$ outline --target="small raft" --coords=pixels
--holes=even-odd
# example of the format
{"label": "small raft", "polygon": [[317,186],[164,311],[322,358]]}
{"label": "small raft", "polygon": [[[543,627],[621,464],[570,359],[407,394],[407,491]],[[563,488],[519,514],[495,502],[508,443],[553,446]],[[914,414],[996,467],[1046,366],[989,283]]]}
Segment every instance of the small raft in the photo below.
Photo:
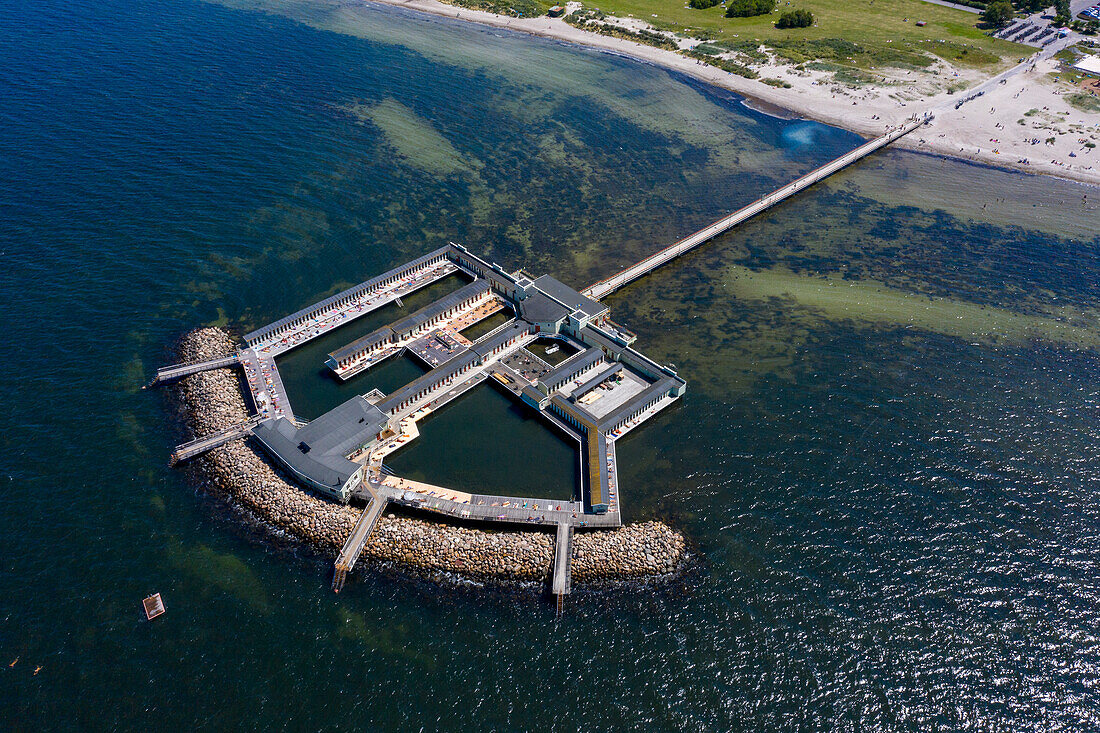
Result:
{"label": "small raft", "polygon": [[143,604],[144,610],[148,620],[151,620],[165,613],[165,608],[160,592],[144,599]]}

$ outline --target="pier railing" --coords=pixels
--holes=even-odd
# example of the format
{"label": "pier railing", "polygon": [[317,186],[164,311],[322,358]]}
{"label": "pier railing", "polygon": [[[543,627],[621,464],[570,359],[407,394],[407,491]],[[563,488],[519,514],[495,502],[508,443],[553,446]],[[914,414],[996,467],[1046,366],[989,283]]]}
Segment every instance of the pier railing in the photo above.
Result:
{"label": "pier railing", "polygon": [[347,575],[354,567],[372,532],[377,525],[382,513],[389,501],[389,497],[379,493],[371,499],[361,515],[341,550],[335,562],[334,573],[332,588],[337,594],[342,589]]}
{"label": "pier railing", "polygon": [[179,379],[199,372],[233,366],[240,362],[240,354],[232,355],[195,363],[174,365],[159,369],[149,386],[154,386]]}
{"label": "pier railing", "polygon": [[877,138],[866,143],[725,217],[709,225],[608,278],[592,285],[583,291],[584,295],[599,300],[630,282],[637,279],[742,222],[807,188],[915,130],[932,119],[931,112],[915,118]]}

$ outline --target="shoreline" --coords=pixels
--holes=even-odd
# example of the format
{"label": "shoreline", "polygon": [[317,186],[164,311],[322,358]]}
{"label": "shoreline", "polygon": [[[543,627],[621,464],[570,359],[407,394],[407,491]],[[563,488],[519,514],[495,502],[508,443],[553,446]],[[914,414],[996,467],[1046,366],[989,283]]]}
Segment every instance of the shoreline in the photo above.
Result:
{"label": "shoreline", "polygon": [[[955,95],[939,94],[923,102],[903,104],[881,100],[860,104],[846,96],[838,102],[825,85],[811,89],[783,89],[721,70],[672,51],[576,28],[558,17],[518,18],[447,4],[438,0],[363,0],[368,5],[373,3],[528,34],[601,51],[676,72],[741,96],[749,110],[786,119],[805,119],[836,127],[867,137],[879,136],[886,127],[898,125],[917,111],[936,110],[936,118],[928,129],[929,138],[902,138],[891,146],[1011,172],[1046,176],[1100,187],[1100,153],[1096,154],[1097,165],[1089,167],[1031,160],[1027,155],[1051,154],[1050,148],[1015,147],[1010,151],[983,147],[974,140],[985,140],[986,136],[1007,134],[1003,120],[993,130],[967,116],[973,110],[963,106],[964,112],[949,107],[977,89],[977,84]],[[990,91],[986,102],[969,102],[979,106],[990,101],[1006,101],[1020,84],[1039,77],[1018,74],[1012,83]],[[1067,158],[1072,151],[1067,142],[1053,153]],[[769,75],[791,73],[783,67],[768,66]],[[997,136],[985,145],[1000,144]],[[1045,98],[1032,103],[1036,105],[1052,101]],[[1008,115],[1013,118],[1026,113],[1021,111]],[[1010,106],[1001,116],[1016,108]],[[1099,123],[1100,115],[1093,115]]]}
{"label": "shoreline", "polygon": [[[406,512],[386,511],[363,551],[359,568],[394,569],[436,583],[466,582],[521,587],[546,585],[553,565],[554,535],[547,531],[483,529],[454,522],[427,520]],[[241,437],[192,460],[191,464],[206,488],[265,529],[333,558],[357,522],[361,509],[322,498],[289,481],[251,441]],[[584,585],[629,581],[660,582],[678,577],[691,566],[685,537],[661,521],[646,521],[614,529],[578,532],[573,539],[572,578]],[[173,389],[188,436],[206,435],[244,421],[248,415],[239,372],[230,367],[193,374],[181,380]],[[191,330],[181,338],[177,351],[184,362],[199,361],[231,353],[237,346],[223,329],[207,328]]]}

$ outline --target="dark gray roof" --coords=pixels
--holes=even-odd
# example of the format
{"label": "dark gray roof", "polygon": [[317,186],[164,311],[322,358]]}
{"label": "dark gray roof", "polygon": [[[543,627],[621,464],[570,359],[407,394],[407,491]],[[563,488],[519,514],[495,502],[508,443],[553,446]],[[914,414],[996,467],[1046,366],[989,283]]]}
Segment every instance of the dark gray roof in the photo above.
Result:
{"label": "dark gray roof", "polygon": [[547,397],[532,385],[527,385],[521,391],[522,395],[527,397],[527,399],[536,404],[541,404]]}
{"label": "dark gray roof", "polygon": [[284,325],[321,310],[342,299],[356,295],[369,290],[390,277],[408,270],[417,268],[437,257],[450,252],[450,247],[442,247],[380,275],[327,298],[308,307],[245,335],[246,342],[251,342],[268,334]]}
{"label": "dark gray roof", "polygon": [[608,307],[582,294],[554,278],[548,275],[542,275],[534,280],[535,287],[564,304],[570,313],[578,310],[590,317],[595,317],[607,311]]}
{"label": "dark gray roof", "polygon": [[370,349],[393,336],[394,332],[391,327],[385,326],[329,354],[330,357],[337,362],[343,359],[354,356],[362,352]]}
{"label": "dark gray roof", "polygon": [[254,434],[271,454],[292,471],[319,485],[337,490],[361,467],[346,458],[347,453],[372,440],[389,418],[362,397],[357,396],[301,428],[283,417],[264,420],[254,430]]}
{"label": "dark gray roof", "polygon": [[411,398],[426,387],[432,386],[456,373],[464,367],[480,358],[473,350],[469,350],[448,360],[396,391],[388,395],[377,403],[377,407],[382,411],[387,413],[406,400]]}
{"label": "dark gray roof", "polygon": [[516,281],[512,276],[494,269],[493,265],[459,245],[450,242],[450,259],[456,262],[467,269],[488,280],[495,286],[503,290],[515,287]]}
{"label": "dark gray roof", "polygon": [[424,389],[435,385],[451,376],[473,362],[478,362],[491,351],[510,339],[527,331],[530,327],[526,322],[515,322],[477,341],[469,350],[446,361],[378,402],[377,407],[384,412],[388,412]]}
{"label": "dark gray roof", "polygon": [[515,322],[508,327],[492,333],[475,342],[471,349],[475,353],[482,357],[488,356],[494,350],[511,339],[521,335],[529,331],[531,327],[527,322]]}
{"label": "dark gray roof", "polygon": [[563,321],[571,310],[541,292],[535,290],[525,299],[518,303],[519,316],[532,323],[549,323]]}
{"label": "dark gray roof", "polygon": [[540,382],[548,387],[563,381],[567,381],[570,377],[599,362],[604,356],[603,352],[598,349],[587,349],[573,356],[539,378]]}
{"label": "dark gray roof", "polygon": [[344,455],[370,441],[388,421],[388,417],[377,407],[361,396],[356,396],[319,417],[297,431],[297,440],[310,446],[310,454],[314,451]]}
{"label": "dark gray roof", "polygon": [[584,342],[591,345],[603,347],[614,353],[620,353],[626,350],[626,346],[601,330],[590,325],[580,330],[579,335]]}
{"label": "dark gray roof", "polygon": [[316,484],[338,491],[359,466],[342,456],[308,453],[302,453],[298,447],[300,442],[296,435],[297,427],[284,417],[262,421],[254,430],[254,435],[276,459],[293,472]]}
{"label": "dark gray roof", "polygon": [[599,426],[601,430],[609,430],[618,422],[628,417],[640,407],[662,392],[670,392],[676,384],[676,378],[670,377],[665,377],[653,383],[641,392],[635,395],[618,408],[599,420]]}
{"label": "dark gray roof", "polygon": [[400,334],[416,329],[446,311],[458,305],[468,299],[486,293],[490,290],[490,285],[486,280],[479,278],[442,298],[391,324],[393,331]]}

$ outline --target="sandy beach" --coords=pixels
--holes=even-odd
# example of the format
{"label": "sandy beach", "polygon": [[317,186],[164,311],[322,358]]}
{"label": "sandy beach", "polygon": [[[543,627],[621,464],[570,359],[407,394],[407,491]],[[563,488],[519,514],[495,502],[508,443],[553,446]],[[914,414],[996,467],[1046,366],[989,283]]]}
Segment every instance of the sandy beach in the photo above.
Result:
{"label": "sandy beach", "polygon": [[[786,89],[739,76],[672,51],[576,28],[561,19],[511,17],[449,5],[437,0],[368,0],[438,15],[528,33],[617,53],[683,73],[700,80],[804,117],[872,137],[916,113],[935,112],[935,120],[926,128],[894,144],[900,147],[984,164],[1100,185],[1100,154],[1085,143],[1100,144],[1100,113],[1081,112],[1064,101],[1065,86],[1050,77],[1059,69],[1052,55],[1066,44],[1054,44],[1026,61],[991,79],[940,61],[927,72],[887,69],[875,71],[883,76],[883,84],[847,85],[836,83],[827,72],[800,71],[789,65],[773,63],[759,69],[761,78],[778,79],[791,85]],[[955,104],[980,90],[985,93],[956,109]],[[967,90],[949,93],[950,83],[967,83]]]}

